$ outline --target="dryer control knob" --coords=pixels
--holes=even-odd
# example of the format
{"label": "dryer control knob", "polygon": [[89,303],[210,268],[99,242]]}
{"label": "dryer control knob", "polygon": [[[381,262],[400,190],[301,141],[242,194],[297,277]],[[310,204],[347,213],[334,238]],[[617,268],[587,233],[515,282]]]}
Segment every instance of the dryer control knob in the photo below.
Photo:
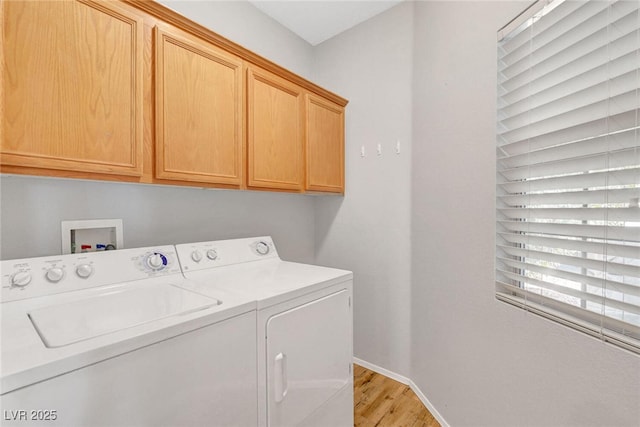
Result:
{"label": "dryer control knob", "polygon": [[56,283],[60,281],[64,276],[64,271],[62,268],[58,267],[53,267],[49,269],[48,269],[45,275],[46,279],[52,283]]}
{"label": "dryer control knob", "polygon": [[191,253],[191,257],[193,261],[198,263],[199,262],[202,260],[202,254],[199,250],[195,250]]}
{"label": "dryer control knob", "polygon": [[76,274],[81,278],[85,279],[89,277],[93,274],[94,270],[93,267],[89,264],[82,264],[76,267]]}
{"label": "dryer control knob", "polygon": [[21,288],[26,286],[31,282],[32,278],[31,273],[28,271],[22,271],[15,273],[11,278],[11,284],[12,286],[21,287]]}
{"label": "dryer control knob", "polygon": [[260,255],[266,255],[269,253],[270,249],[267,243],[263,241],[261,241],[257,243],[255,248],[257,253]]}
{"label": "dryer control knob", "polygon": [[215,249],[211,249],[207,251],[207,258],[208,258],[213,261],[214,259],[215,261],[218,257],[217,251]]}

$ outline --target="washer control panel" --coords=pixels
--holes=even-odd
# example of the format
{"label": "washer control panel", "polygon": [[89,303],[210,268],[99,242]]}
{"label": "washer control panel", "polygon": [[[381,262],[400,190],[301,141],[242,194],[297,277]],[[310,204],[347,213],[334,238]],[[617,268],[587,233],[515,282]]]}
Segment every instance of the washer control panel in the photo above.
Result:
{"label": "washer control panel", "polygon": [[196,271],[230,265],[272,258],[279,258],[273,240],[268,236],[261,237],[193,243],[176,245],[177,256],[184,272]]}
{"label": "washer control panel", "polygon": [[2,302],[17,300],[100,286],[174,274],[180,275],[181,272],[174,245],[161,247],[126,249],[112,251],[85,253],[0,261],[0,275],[2,287]]}

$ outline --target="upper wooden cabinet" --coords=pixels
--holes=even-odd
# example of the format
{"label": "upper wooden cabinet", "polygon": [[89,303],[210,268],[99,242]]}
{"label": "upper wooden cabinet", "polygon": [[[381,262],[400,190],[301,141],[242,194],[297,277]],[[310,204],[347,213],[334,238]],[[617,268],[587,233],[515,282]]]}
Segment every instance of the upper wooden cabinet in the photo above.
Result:
{"label": "upper wooden cabinet", "polygon": [[243,108],[242,60],[221,50],[210,44],[172,27],[155,27],[155,59],[156,177],[161,178],[234,185],[240,186],[243,174],[242,166],[243,128],[242,114]]}
{"label": "upper wooden cabinet", "polygon": [[344,108],[347,101],[167,8],[156,1],[124,0],[0,1],[0,172],[36,175],[195,186],[303,192],[344,193]]}
{"label": "upper wooden cabinet", "polygon": [[254,187],[301,191],[303,187],[303,148],[304,92],[300,87],[271,73],[256,67],[250,67],[247,72],[248,102],[247,132],[248,164],[248,187]]}
{"label": "upper wooden cabinet", "polygon": [[305,189],[309,191],[344,193],[344,107],[312,94],[306,94],[306,143],[305,147],[306,159],[306,172]]}
{"label": "upper wooden cabinet", "polygon": [[142,120],[143,98],[142,70],[143,52],[143,20],[136,10],[116,2],[60,1],[2,1],[4,62],[2,88],[4,94],[1,130],[1,165],[15,166],[135,176],[143,175],[143,124]]}

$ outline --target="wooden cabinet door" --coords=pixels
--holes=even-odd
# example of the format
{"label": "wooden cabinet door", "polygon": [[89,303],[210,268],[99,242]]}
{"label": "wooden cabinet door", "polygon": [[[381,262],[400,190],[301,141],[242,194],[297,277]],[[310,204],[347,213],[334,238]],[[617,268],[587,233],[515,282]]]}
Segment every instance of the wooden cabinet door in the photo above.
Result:
{"label": "wooden cabinet door", "polygon": [[242,178],[242,154],[243,142],[242,115],[243,109],[242,60],[207,43],[171,27],[165,26],[155,28],[156,61],[156,177],[161,178],[233,185],[240,186]]}
{"label": "wooden cabinet door", "polygon": [[113,2],[63,1],[2,1],[4,58],[2,88],[4,93],[0,160],[2,165],[140,176],[143,164],[142,117],[143,94],[142,77],[143,21],[133,10]]}
{"label": "wooden cabinet door", "polygon": [[315,191],[344,193],[344,108],[331,102],[311,94],[307,94],[306,101],[306,172],[305,189],[309,191]]}
{"label": "wooden cabinet door", "polygon": [[304,101],[302,89],[295,85],[264,70],[256,68],[248,68],[248,186],[252,187],[302,191],[303,183],[303,115]]}

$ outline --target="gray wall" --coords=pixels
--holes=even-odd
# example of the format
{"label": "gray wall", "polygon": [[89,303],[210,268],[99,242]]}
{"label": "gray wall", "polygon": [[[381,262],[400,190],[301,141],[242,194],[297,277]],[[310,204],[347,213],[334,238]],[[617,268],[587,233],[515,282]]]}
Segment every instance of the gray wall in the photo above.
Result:
{"label": "gray wall", "polygon": [[[316,201],[316,246],[318,263],[351,269],[354,273],[354,352],[356,357],[405,375],[409,374],[411,329],[410,320],[410,242],[411,90],[413,19],[413,3],[406,2],[316,47],[314,80],[349,99],[346,116],[346,194],[344,198],[322,197]],[[396,140],[401,142],[401,154],[395,154]],[[382,155],[376,155],[377,144],[382,144]],[[365,146],[365,157],[360,156],[360,147]]]}
{"label": "gray wall", "polygon": [[[0,258],[5,259],[56,254],[61,252],[60,225],[61,220],[113,218],[123,218],[125,247],[132,247],[258,235],[272,235],[283,258],[296,261],[313,262],[315,249],[314,198],[310,196],[277,193],[203,189],[26,177],[3,175],[0,179]],[[293,71],[308,75],[311,68],[312,47],[246,2],[162,1],[169,7]]]}
{"label": "gray wall", "polygon": [[412,378],[451,425],[522,426],[640,426],[640,358],[587,336],[499,302],[494,299],[494,233],[496,86],[496,31],[527,6],[521,2],[447,2],[417,2],[415,8],[414,123],[412,217]]}
{"label": "gray wall", "polygon": [[60,221],[65,220],[123,218],[125,248],[264,235],[273,236],[282,258],[312,263],[314,256],[314,210],[312,197],[294,194],[189,188],[135,184],[42,178],[4,175],[0,180],[2,209],[1,214],[2,259],[7,259],[57,254],[61,252]]}
{"label": "gray wall", "polygon": [[304,77],[308,77],[312,70],[313,49],[309,44],[246,1],[223,1],[215,0],[211,1],[195,0],[156,0],[160,3],[227,38],[260,55]]}

